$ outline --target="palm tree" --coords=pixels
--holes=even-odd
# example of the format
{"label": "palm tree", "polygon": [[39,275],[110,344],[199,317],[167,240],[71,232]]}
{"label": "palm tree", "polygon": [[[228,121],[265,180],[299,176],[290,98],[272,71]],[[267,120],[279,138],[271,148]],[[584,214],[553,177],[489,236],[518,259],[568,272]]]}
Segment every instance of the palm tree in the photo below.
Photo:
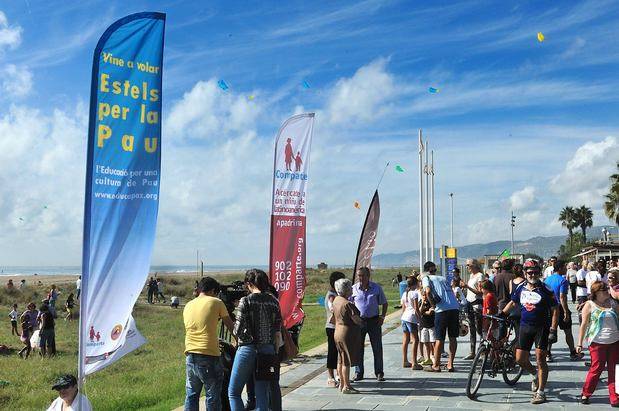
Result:
{"label": "palm tree", "polygon": [[583,206],[579,207],[574,210],[575,215],[574,216],[574,220],[575,226],[580,227],[582,231],[583,239],[583,243],[586,243],[586,228],[592,227],[593,223],[592,218],[593,214],[591,209],[583,205]]}
{"label": "palm tree", "polygon": [[572,231],[576,226],[574,219],[575,215],[575,210],[571,207],[567,206],[561,210],[560,215],[558,220],[562,223],[562,226],[567,228],[568,232],[568,237],[570,244],[571,249]]}
{"label": "palm tree", "polygon": [[[608,218],[615,222],[615,224],[619,225],[619,173],[610,175],[611,184],[610,188],[609,193],[605,196],[607,200],[604,204],[604,211]],[[619,162],[617,162],[617,167],[619,171]]]}
{"label": "palm tree", "polygon": [[619,182],[612,184],[610,189],[609,194],[605,195],[607,200],[604,204],[604,210],[607,217],[612,220],[615,224],[619,225]]}

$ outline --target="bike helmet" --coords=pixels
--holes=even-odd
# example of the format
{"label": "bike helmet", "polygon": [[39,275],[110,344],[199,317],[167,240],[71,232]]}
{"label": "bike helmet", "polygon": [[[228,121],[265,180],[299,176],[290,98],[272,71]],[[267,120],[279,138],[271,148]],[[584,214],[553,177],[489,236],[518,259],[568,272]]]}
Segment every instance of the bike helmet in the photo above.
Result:
{"label": "bike helmet", "polygon": [[524,271],[531,270],[541,271],[539,263],[536,260],[532,259],[527,259],[524,264],[523,267],[523,269]]}

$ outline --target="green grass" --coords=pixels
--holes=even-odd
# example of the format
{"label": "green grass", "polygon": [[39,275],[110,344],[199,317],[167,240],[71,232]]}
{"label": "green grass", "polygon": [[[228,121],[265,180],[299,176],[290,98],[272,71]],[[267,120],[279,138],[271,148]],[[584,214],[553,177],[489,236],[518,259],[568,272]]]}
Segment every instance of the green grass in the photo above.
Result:
{"label": "green grass", "polygon": [[[144,292],[133,313],[140,331],[147,339],[147,343],[141,348],[129,354],[111,366],[88,377],[85,392],[96,410],[169,410],[181,405],[184,400],[184,329],[182,319],[182,309],[175,310],[163,305],[148,306],[145,302]],[[6,316],[13,302],[19,303],[19,310],[23,311],[26,301],[40,301],[44,295],[44,287],[32,287],[23,293],[19,290],[9,294],[6,289],[0,290],[0,314],[3,319],[0,323],[0,344],[5,344],[13,349],[11,355],[0,357],[0,409],[31,410],[45,409],[57,395],[50,389],[51,383],[59,374],[76,373],[77,351],[77,321],[66,323],[60,319],[56,324],[57,357],[50,359],[40,359],[38,355],[22,361],[15,353],[23,346],[18,338],[10,335],[10,324]],[[300,339],[300,352],[305,351],[325,342],[325,307],[309,304],[305,308],[306,318]],[[305,303],[314,303],[327,291],[329,271],[322,273],[315,270],[308,270],[308,282]],[[195,277],[168,277],[164,280],[166,285],[166,296],[179,295],[183,304],[191,294]],[[390,304],[390,313],[398,301],[398,289],[391,286],[391,279],[399,270],[376,270],[371,279],[382,284]],[[71,291],[72,284],[59,284],[61,293],[60,305]],[[218,278],[221,282],[229,282],[242,276]],[[344,271],[349,279],[351,275],[350,269]]]}

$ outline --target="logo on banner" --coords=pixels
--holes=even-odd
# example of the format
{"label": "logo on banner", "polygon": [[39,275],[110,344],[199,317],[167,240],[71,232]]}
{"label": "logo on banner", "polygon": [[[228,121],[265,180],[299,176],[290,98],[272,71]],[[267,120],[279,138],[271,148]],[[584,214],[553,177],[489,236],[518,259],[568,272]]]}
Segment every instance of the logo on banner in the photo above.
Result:
{"label": "logo on banner", "polygon": [[[301,180],[307,180],[307,174],[302,172],[303,160],[300,150],[297,150],[295,156],[295,151],[293,147],[293,139],[288,137],[284,149],[284,158],[285,172],[278,169],[275,172],[275,177],[280,179]],[[293,168],[293,162],[294,164],[294,171]]]}
{"label": "logo on banner", "polygon": [[101,346],[105,345],[105,342],[101,341],[100,342],[101,337],[100,332],[96,330],[95,330],[93,326],[91,326],[89,330],[89,340],[91,341],[86,344],[89,347]]}
{"label": "logo on banner", "polygon": [[120,336],[123,328],[122,325],[118,324],[112,329],[111,334],[112,341],[113,340],[117,340]]}
{"label": "logo on banner", "polygon": [[294,160],[295,166],[295,172],[301,172],[301,167],[303,163],[300,151],[297,152],[295,157],[292,143],[292,139],[287,137],[287,142],[284,149],[284,159],[286,171],[292,171],[292,164]]}

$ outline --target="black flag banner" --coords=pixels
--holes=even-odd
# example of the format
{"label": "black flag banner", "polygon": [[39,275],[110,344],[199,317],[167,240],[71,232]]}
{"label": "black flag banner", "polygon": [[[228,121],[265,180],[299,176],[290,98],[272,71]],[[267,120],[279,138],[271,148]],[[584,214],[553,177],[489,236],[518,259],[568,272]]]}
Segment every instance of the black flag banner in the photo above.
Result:
{"label": "black flag banner", "polygon": [[371,260],[375,246],[380,214],[380,207],[378,190],[376,190],[373,197],[367,213],[360,239],[355,262],[352,281],[355,282],[357,269],[363,267],[371,268]]}

